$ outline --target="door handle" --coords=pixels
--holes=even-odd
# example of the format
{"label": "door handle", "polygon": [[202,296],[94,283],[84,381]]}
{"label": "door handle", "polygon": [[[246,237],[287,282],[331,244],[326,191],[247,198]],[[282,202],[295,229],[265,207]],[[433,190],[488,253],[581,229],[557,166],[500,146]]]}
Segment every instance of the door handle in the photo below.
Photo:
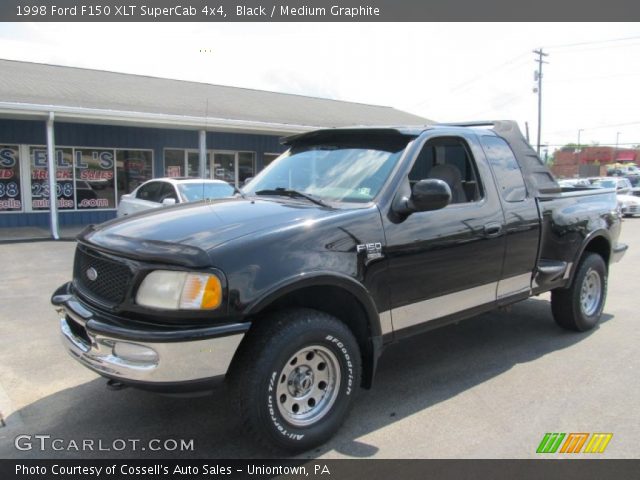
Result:
{"label": "door handle", "polygon": [[499,235],[502,231],[502,225],[498,223],[490,223],[484,226],[484,232],[487,237],[495,237]]}

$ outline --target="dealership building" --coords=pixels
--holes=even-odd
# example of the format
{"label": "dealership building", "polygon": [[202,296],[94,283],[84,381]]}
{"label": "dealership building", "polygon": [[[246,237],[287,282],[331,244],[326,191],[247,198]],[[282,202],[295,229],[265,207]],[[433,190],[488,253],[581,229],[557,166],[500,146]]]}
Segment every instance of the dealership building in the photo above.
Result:
{"label": "dealership building", "polygon": [[[428,120],[393,108],[257,90],[110,72],[6,60],[0,60],[0,222],[0,228],[17,227],[99,223],[114,217],[120,197],[150,178],[169,176],[217,178],[239,186],[275,159],[284,150],[279,140],[284,136],[319,128],[361,125],[426,124]],[[53,218],[49,210],[50,168],[55,172],[56,207]]]}

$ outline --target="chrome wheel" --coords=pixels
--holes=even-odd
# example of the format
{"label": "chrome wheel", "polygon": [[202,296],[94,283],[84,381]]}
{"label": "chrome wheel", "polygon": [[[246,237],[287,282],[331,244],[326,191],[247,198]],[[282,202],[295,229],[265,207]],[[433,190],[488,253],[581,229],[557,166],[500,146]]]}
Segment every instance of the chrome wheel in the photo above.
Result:
{"label": "chrome wheel", "polygon": [[277,395],[277,403],[279,411],[286,421],[296,426],[305,426],[315,423],[326,415],[334,404],[339,392],[341,380],[341,372],[337,357],[327,348],[317,345],[305,347],[294,354],[287,362],[280,374],[276,391]]}
{"label": "chrome wheel", "polygon": [[602,294],[602,280],[599,273],[591,267],[587,272],[582,283],[580,295],[580,303],[583,314],[587,316],[592,316],[598,310]]}

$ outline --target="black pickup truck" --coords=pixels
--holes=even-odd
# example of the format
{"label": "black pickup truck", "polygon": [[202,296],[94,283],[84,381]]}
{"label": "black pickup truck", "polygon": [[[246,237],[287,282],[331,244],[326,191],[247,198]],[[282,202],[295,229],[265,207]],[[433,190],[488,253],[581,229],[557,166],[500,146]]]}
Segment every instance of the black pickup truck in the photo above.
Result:
{"label": "black pickup truck", "polygon": [[132,386],[164,392],[191,392],[211,389],[218,380],[225,379],[239,417],[254,437],[271,446],[295,451],[311,448],[329,439],[340,426],[359,387],[370,388],[378,359],[388,343],[550,291],[552,315],[562,328],[585,332],[599,322],[605,301],[609,265],[622,257],[627,247],[617,242],[622,222],[614,190],[576,191],[562,190],[513,122],[499,121],[481,124],[436,125],[423,127],[353,128],[320,130],[284,139],[289,149],[232,198],[188,204],[142,213],[87,228],[78,238],[73,281],[61,286],[53,295],[66,348],[77,361],[107,378],[113,387]]}

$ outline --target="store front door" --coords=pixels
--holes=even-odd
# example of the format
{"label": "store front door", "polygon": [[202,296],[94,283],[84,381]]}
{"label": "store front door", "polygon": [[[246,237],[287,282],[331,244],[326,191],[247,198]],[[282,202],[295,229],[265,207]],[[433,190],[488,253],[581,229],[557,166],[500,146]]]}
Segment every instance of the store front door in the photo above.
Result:
{"label": "store front door", "polygon": [[236,166],[237,164],[237,152],[217,152],[213,151],[211,155],[210,160],[210,178],[222,180],[237,186],[238,182]]}
{"label": "store front door", "polygon": [[[241,151],[223,151],[207,150],[204,178],[219,179],[239,187],[243,185],[245,181],[256,175],[256,157],[255,152]],[[183,176],[195,178],[200,177],[199,164],[199,151],[192,149],[187,150],[177,149],[164,149],[164,175],[170,177],[179,177]]]}

